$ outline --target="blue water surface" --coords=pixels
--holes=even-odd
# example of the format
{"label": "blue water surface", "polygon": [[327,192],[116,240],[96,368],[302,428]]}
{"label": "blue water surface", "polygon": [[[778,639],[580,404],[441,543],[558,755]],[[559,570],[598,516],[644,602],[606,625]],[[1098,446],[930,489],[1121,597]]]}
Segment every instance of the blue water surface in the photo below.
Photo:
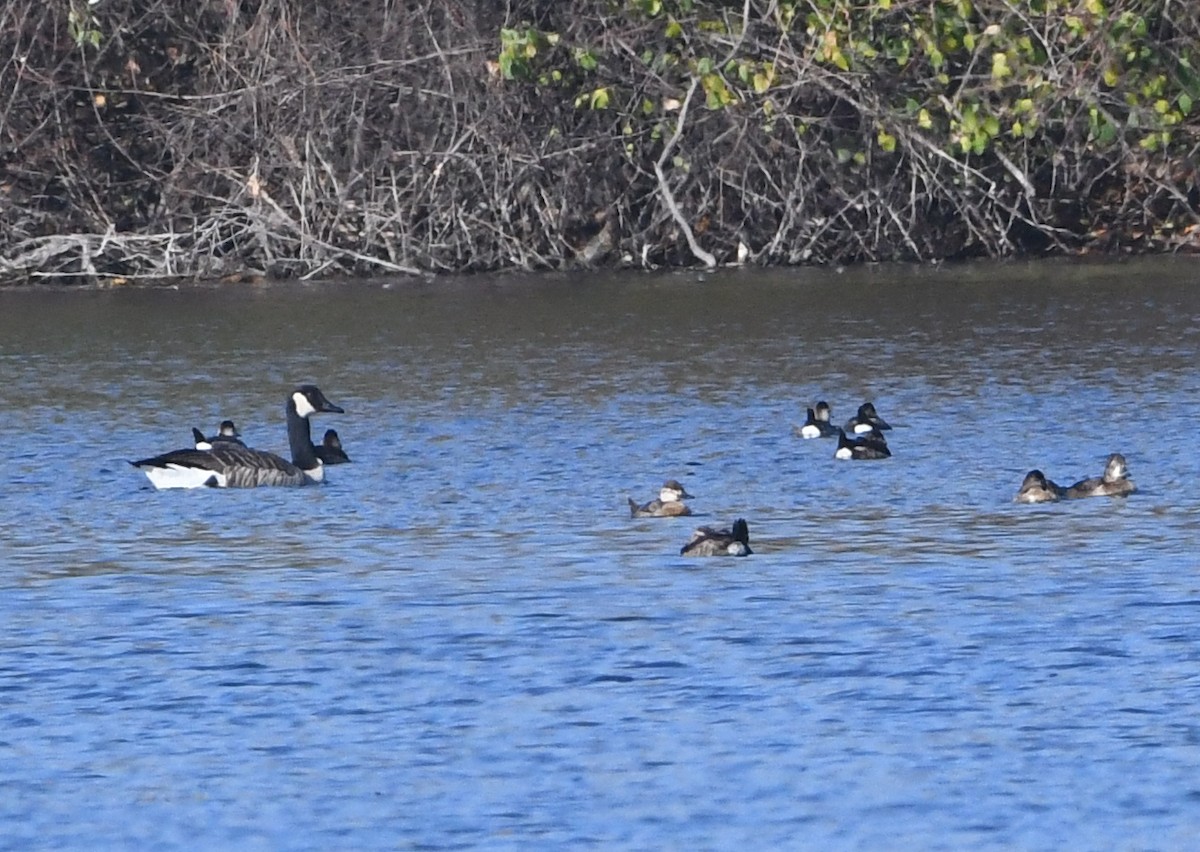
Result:
{"label": "blue water surface", "polygon": [[[0,293],[0,392],[7,452],[0,504],[0,848],[519,849],[1191,849],[1200,832],[1200,578],[1197,572],[1195,421],[1200,290],[1186,262],[1105,265],[514,279],[421,284],[398,282],[169,291]],[[176,447],[231,416],[252,446],[284,450],[283,399],[297,381],[315,381],[346,413],[313,424],[337,428],[354,463],[332,468],[319,488],[156,492],[127,461]],[[800,441],[791,429],[823,397],[840,423],[868,398],[894,426],[886,462],[836,462],[831,441]],[[1124,453],[1140,490],[1131,497],[1023,507],[1010,502],[1026,470],[1038,466],[1062,484],[1097,474],[1115,451]],[[755,554],[747,559],[685,560],[678,552],[696,524],[723,525],[747,517]],[[630,520],[625,499],[650,500],[666,477],[685,482],[696,518]]]}

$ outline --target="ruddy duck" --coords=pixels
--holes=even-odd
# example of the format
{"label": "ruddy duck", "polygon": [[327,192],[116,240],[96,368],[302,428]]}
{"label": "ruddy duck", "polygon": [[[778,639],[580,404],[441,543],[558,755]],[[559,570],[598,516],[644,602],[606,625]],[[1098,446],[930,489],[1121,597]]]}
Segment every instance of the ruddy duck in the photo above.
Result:
{"label": "ruddy duck", "polygon": [[1064,496],[1071,499],[1098,496],[1126,496],[1136,491],[1136,486],[1128,477],[1128,470],[1124,456],[1115,452],[1109,456],[1103,476],[1085,479],[1067,487]]}
{"label": "ruddy duck", "polygon": [[797,431],[801,438],[810,439],[824,437],[836,437],[837,429],[830,423],[831,409],[827,402],[819,401],[815,408],[807,408],[807,418],[805,422]]}
{"label": "ruddy duck", "polygon": [[664,482],[658,498],[642,505],[635,502],[632,498],[628,498],[629,505],[632,517],[670,517],[690,515],[692,510],[681,500],[693,498],[678,481],[672,479]]}
{"label": "ruddy duck", "polygon": [[879,417],[872,402],[865,402],[858,409],[858,413],[845,424],[844,431],[852,433],[862,433],[869,432],[873,429],[881,431],[891,430],[892,427]]}
{"label": "ruddy duck", "polygon": [[224,420],[219,425],[218,434],[210,438],[206,438],[201,431],[193,427],[192,431],[196,450],[211,450],[214,444],[229,443],[245,446],[233,420]]}
{"label": "ruddy duck", "polygon": [[732,529],[718,530],[708,527],[700,527],[694,531],[690,540],[680,550],[682,556],[746,556],[753,553],[749,545],[748,523],[739,517],[732,525]]}
{"label": "ruddy duck", "polygon": [[884,437],[878,430],[872,429],[858,437],[853,439],[847,437],[844,430],[838,428],[838,446],[835,452],[835,459],[869,460],[889,458],[891,454]]}
{"label": "ruddy duck", "polygon": [[351,461],[344,451],[337,432],[333,429],[328,429],[325,433],[322,445],[314,447],[316,455],[326,465],[331,465],[347,463]]}
{"label": "ruddy duck", "polygon": [[1035,469],[1028,472],[1023,481],[1019,491],[1014,499],[1015,503],[1035,503],[1054,502],[1059,500],[1063,493],[1063,489],[1059,486],[1046,478],[1041,470]]}

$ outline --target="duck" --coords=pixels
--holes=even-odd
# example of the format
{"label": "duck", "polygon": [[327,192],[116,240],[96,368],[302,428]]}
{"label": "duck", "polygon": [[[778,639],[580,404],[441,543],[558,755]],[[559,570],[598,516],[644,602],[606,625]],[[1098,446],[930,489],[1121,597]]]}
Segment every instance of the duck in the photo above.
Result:
{"label": "duck", "polygon": [[1055,502],[1059,500],[1063,493],[1063,489],[1052,481],[1047,479],[1042,471],[1037,468],[1027,473],[1017,494],[1013,501],[1017,503],[1034,503]]}
{"label": "duck", "polygon": [[835,459],[872,460],[890,458],[891,454],[883,434],[876,429],[872,429],[854,439],[848,438],[843,429],[838,429],[838,444],[835,454]]}
{"label": "duck", "polygon": [[877,414],[874,404],[870,402],[864,402],[858,409],[857,414],[846,423],[844,430],[849,433],[862,433],[869,432],[873,429],[880,431],[887,431],[893,428]]}
{"label": "duck", "polygon": [[1102,476],[1085,479],[1077,482],[1065,489],[1064,496],[1069,499],[1074,499],[1098,496],[1126,496],[1136,491],[1136,486],[1128,477],[1128,468],[1124,456],[1119,453],[1114,453],[1109,456]]}
{"label": "duck", "polygon": [[211,450],[214,443],[229,442],[244,446],[241,436],[232,420],[224,420],[219,425],[218,433],[211,438],[206,438],[200,430],[194,427],[192,429],[196,450]]}
{"label": "duck", "polygon": [[658,498],[649,502],[640,505],[631,498],[627,498],[632,517],[673,517],[691,515],[691,509],[681,501],[693,498],[677,480],[671,479],[663,483]]}
{"label": "duck", "polygon": [[722,556],[727,555],[741,557],[747,556],[753,553],[749,545],[748,525],[745,519],[740,518],[735,521],[730,529],[717,530],[706,526],[699,527],[693,533],[689,542],[682,547],[680,553],[684,556]]}
{"label": "duck", "polygon": [[814,408],[807,408],[807,418],[804,424],[796,430],[799,436],[805,439],[810,439],[826,437],[836,437],[837,430],[830,421],[831,417],[831,409],[828,403],[824,401],[819,401]]}
{"label": "duck", "polygon": [[351,461],[343,449],[338,433],[333,429],[328,429],[325,433],[322,444],[314,447],[317,457],[326,465],[344,464]]}
{"label": "duck", "polygon": [[290,462],[277,455],[230,442],[217,442],[209,451],[191,448],[176,450],[130,463],[145,473],[156,489],[216,487],[302,486],[324,481],[324,467],[311,441],[309,418],[316,413],[344,413],[344,409],[331,403],[316,386],[307,384],[296,387],[288,397],[285,408],[289,441],[292,458]]}

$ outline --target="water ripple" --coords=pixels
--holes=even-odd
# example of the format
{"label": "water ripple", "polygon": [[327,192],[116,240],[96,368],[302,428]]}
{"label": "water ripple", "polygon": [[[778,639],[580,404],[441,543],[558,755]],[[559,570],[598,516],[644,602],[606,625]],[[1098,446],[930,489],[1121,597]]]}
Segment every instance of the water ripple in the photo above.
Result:
{"label": "water ripple", "polygon": [[[420,291],[359,286],[200,293],[8,294],[0,322],[1,399],[11,440],[0,510],[0,695],[0,833],[13,848],[237,846],[271,848],[797,848],[1190,848],[1197,833],[1199,586],[1190,572],[1198,498],[1190,432],[1175,425],[1200,403],[1193,353],[1200,302],[1190,267],[1025,269],[731,275],[701,283],[684,276]],[[330,470],[326,487],[303,490],[156,492],[124,461],[167,449],[231,415],[256,446],[283,449],[282,389],[301,378],[316,380],[348,414],[334,420],[355,464]],[[869,397],[894,424],[890,461],[835,462],[830,441],[798,441],[790,431],[816,399],[828,397],[840,419]],[[1010,502],[1024,471],[1038,466],[1063,483],[1097,473],[1114,450],[1125,452],[1140,492],[1129,498],[1019,507]],[[722,524],[748,517],[756,555],[746,560],[687,560],[678,555],[695,524]],[[671,476],[695,493],[693,518],[629,520],[625,498],[648,499]]]}

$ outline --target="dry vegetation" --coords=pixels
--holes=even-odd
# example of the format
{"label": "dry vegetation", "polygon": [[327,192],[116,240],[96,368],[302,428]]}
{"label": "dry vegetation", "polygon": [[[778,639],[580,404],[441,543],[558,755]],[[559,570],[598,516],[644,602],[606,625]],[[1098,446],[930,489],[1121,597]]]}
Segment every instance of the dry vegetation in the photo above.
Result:
{"label": "dry vegetation", "polygon": [[579,2],[428,0],[322,3],[292,0],[9,0],[0,12],[0,282],[262,275],[296,277],[554,268],[575,264],[836,263],[1095,251],[1160,251],[1198,248],[1200,189],[1195,164],[1200,141],[1199,14],[1181,2],[924,2],[583,0]]}

